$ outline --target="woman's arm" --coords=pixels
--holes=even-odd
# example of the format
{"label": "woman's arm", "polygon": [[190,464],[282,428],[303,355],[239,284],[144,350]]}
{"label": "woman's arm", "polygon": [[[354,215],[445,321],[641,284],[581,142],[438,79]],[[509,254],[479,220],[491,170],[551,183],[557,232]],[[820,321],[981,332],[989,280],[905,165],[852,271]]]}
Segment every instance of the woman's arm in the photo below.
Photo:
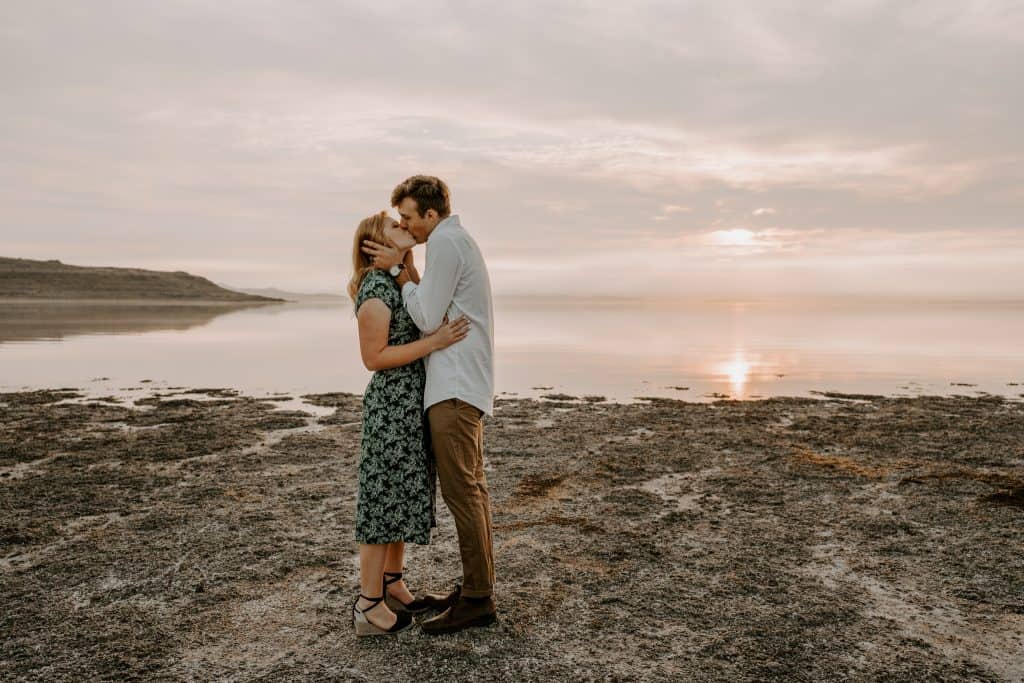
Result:
{"label": "woman's arm", "polygon": [[413,250],[409,249],[404,257],[404,261],[408,275],[412,282],[416,284],[420,284],[420,276],[415,266],[413,254]]}
{"label": "woman's arm", "polygon": [[464,317],[443,326],[434,334],[425,337],[417,341],[400,345],[388,345],[388,336],[391,317],[391,311],[380,299],[372,298],[365,301],[360,307],[357,314],[361,356],[365,367],[371,371],[385,370],[406,365],[433,352],[447,347],[464,338],[468,332],[469,322]]}

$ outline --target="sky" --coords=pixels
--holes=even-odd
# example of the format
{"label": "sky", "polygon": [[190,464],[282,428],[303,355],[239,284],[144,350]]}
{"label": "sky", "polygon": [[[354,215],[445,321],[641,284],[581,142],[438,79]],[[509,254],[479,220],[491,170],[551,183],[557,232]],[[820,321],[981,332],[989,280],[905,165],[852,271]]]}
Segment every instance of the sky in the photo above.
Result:
{"label": "sky", "polygon": [[351,268],[352,235],[359,219],[388,207],[391,188],[410,174],[442,176],[452,189],[453,209],[484,250],[496,295],[710,297],[849,295],[1024,298],[1024,3],[995,0],[676,2],[332,2],[325,0],[220,0],[51,2],[28,0],[0,5],[0,255],[191,272],[232,286],[342,292]]}

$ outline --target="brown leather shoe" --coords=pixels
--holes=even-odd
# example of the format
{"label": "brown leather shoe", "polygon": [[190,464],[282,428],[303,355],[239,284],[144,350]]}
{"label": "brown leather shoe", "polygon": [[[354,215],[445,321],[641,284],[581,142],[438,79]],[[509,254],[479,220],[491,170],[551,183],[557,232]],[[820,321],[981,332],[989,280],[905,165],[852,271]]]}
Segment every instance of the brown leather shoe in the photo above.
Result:
{"label": "brown leather shoe", "polygon": [[497,621],[497,612],[494,600],[490,597],[485,599],[472,601],[461,595],[455,604],[436,616],[421,622],[422,631],[429,635],[437,635],[457,632],[469,628],[491,625]]}

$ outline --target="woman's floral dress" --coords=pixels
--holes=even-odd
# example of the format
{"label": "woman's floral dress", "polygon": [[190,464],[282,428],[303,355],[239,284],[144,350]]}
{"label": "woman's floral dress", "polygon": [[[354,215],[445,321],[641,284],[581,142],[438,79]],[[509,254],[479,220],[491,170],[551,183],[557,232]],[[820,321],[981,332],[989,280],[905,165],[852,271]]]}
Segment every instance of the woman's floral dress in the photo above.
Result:
{"label": "woman's floral dress", "polygon": [[[407,365],[375,372],[364,393],[361,451],[358,469],[358,494],[355,529],[356,542],[367,544],[382,544],[399,541],[429,544],[431,527],[435,527],[435,470],[422,406],[425,383],[425,368],[423,360],[417,360]],[[398,286],[388,274],[375,269],[366,274],[357,294],[356,311],[368,299],[381,299],[391,310],[388,344],[393,346],[420,340],[420,332],[405,309]]]}

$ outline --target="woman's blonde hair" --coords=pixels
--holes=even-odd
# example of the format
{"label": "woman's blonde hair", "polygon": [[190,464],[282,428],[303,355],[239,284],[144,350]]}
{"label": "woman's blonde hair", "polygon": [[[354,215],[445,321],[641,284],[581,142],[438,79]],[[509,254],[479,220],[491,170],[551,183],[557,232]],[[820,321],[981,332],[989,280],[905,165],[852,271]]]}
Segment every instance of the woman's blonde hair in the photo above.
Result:
{"label": "woman's blonde hair", "polygon": [[367,273],[374,268],[371,256],[362,251],[361,247],[364,240],[370,240],[383,244],[387,244],[384,229],[388,215],[386,211],[381,212],[362,220],[357,227],[353,241],[352,260],[353,272],[347,290],[350,297],[355,302],[362,282]]}

